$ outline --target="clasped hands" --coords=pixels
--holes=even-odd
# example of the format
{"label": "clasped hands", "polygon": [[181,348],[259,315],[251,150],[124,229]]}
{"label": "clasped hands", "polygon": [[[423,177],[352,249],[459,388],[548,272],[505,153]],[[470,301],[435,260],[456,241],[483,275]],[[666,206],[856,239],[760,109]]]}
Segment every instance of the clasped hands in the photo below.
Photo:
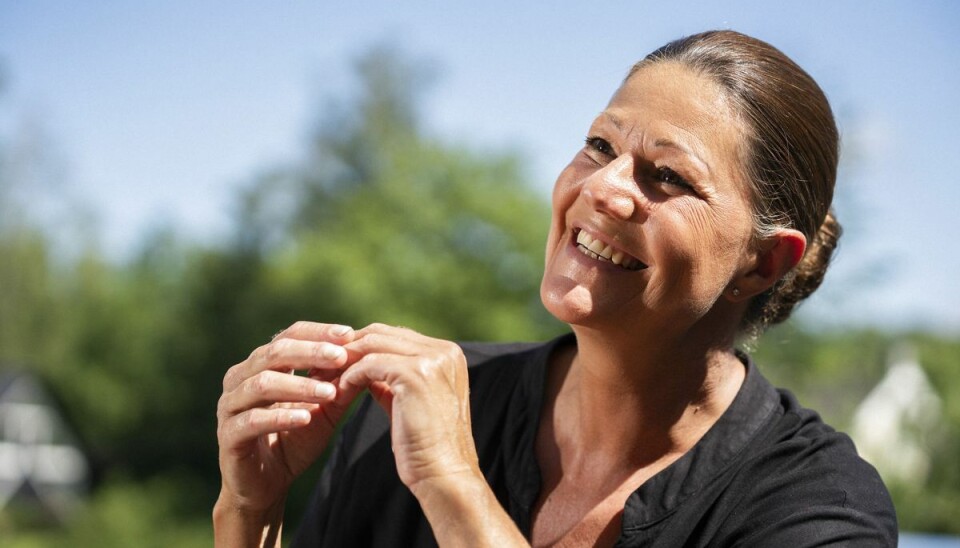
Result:
{"label": "clasped hands", "polygon": [[[431,338],[405,328],[374,324],[357,331],[345,326],[300,321],[279,333],[272,341],[254,350],[247,359],[229,369],[223,380],[223,392],[217,407],[220,468],[223,482],[219,502],[239,512],[267,513],[281,507],[290,484],[323,452],[352,401],[366,388],[387,412],[391,421],[391,441],[400,479],[414,492],[421,482],[464,475],[475,478],[480,474],[471,430],[466,361],[459,346],[450,342]],[[305,371],[306,376],[294,375],[294,371]]]}

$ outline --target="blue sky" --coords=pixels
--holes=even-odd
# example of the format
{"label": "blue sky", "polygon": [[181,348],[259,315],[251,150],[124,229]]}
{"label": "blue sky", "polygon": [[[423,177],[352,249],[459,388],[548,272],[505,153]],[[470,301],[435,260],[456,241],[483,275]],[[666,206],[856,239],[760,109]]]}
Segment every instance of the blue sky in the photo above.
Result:
{"label": "blue sky", "polygon": [[427,126],[439,137],[483,149],[523,151],[531,178],[546,193],[628,67],[647,52],[672,38],[710,28],[732,28],[767,40],[786,52],[818,80],[833,104],[845,141],[838,208],[847,230],[833,273],[803,313],[826,324],[850,322],[897,327],[921,325],[952,333],[960,333],[960,246],[956,221],[960,197],[960,109],[954,105],[960,95],[960,3],[956,2],[585,2],[520,2],[250,1],[89,2],[0,0],[0,58],[7,88],[0,104],[0,129],[9,136],[34,128],[60,162],[66,183],[44,191],[69,195],[86,201],[100,219],[103,246],[116,257],[128,252],[150,226],[165,222],[197,240],[214,242],[229,229],[232,191],[258,171],[296,159],[323,98],[348,89],[350,59],[373,44],[387,42],[434,64],[440,76],[423,104]]}

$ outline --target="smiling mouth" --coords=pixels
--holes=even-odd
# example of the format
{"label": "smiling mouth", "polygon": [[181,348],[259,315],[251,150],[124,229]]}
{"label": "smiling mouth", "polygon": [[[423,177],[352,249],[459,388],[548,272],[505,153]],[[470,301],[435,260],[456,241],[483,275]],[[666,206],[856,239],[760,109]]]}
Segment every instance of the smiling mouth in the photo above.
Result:
{"label": "smiling mouth", "polygon": [[604,262],[608,262],[630,271],[638,271],[647,268],[647,265],[637,259],[617,250],[597,239],[595,239],[582,230],[578,230],[576,234],[576,241],[578,250],[589,257]]}

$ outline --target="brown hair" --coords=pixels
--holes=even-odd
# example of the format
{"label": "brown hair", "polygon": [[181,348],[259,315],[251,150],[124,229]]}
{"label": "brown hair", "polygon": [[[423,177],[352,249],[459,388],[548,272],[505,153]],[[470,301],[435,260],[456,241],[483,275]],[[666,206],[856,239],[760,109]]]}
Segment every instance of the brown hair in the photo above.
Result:
{"label": "brown hair", "polygon": [[839,155],[839,135],[829,104],[822,90],[808,74],[784,54],[767,43],[733,31],[709,31],[673,41],[651,53],[632,68],[627,79],[642,67],[656,62],[675,61],[711,77],[723,87],[734,110],[743,120],[748,132],[744,155],[754,211],[755,234],[759,240],[783,228],[793,228],[805,234],[808,244],[805,254],[797,266],[769,290],[753,299],[739,327],[749,336],[759,335],[766,327],[786,320],[796,305],[812,293],[821,283],[842,230],[831,209]]}

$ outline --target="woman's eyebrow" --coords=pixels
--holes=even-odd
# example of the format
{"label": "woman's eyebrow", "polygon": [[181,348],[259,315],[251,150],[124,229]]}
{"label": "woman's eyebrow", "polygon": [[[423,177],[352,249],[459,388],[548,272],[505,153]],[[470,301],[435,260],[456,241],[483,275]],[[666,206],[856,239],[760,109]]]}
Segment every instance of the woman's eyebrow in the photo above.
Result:
{"label": "woman's eyebrow", "polygon": [[707,174],[712,175],[712,171],[709,164],[690,147],[682,143],[677,142],[667,138],[661,137],[654,140],[654,148],[670,148],[680,152],[694,160]]}
{"label": "woman's eyebrow", "polygon": [[[697,166],[709,176],[713,177],[711,166],[697,153],[695,149],[681,142],[665,137],[658,137],[653,144],[654,148],[669,148],[677,151],[692,159]],[[625,123],[619,116],[609,111],[602,111],[598,117],[606,120],[613,124],[621,133],[624,131]]]}

